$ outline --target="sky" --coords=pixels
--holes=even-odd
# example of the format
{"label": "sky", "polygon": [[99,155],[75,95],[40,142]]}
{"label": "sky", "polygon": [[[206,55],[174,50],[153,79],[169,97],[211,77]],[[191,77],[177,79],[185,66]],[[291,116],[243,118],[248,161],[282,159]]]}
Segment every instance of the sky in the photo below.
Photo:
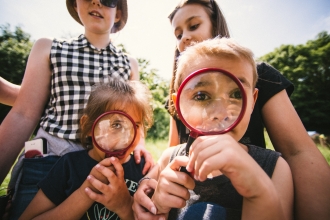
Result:
{"label": "sky", "polygon": [[[294,45],[303,44],[309,40],[313,40],[321,31],[330,31],[330,0],[216,0],[227,20],[231,36],[241,44],[252,49],[256,57],[267,54],[283,44],[290,44]],[[171,25],[167,17],[177,4],[179,0],[128,0],[128,21],[123,30],[113,36],[114,44],[123,44],[128,52],[135,57],[147,59],[150,63],[150,68],[158,69],[157,74],[165,80],[170,80],[175,46],[175,41]],[[83,31],[83,27],[76,22],[69,14],[64,0],[18,0],[12,1],[0,0],[0,26],[9,23],[13,32],[16,26],[20,26],[24,31],[30,34],[33,41],[43,37],[58,37],[79,36]]]}

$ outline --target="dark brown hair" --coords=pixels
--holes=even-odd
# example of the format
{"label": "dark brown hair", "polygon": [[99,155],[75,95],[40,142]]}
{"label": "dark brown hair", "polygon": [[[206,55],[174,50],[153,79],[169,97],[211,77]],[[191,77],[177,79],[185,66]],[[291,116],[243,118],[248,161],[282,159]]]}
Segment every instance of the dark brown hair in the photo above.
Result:
{"label": "dark brown hair", "polygon": [[[220,8],[216,2],[217,1],[211,0],[181,0],[174,10],[172,11],[168,17],[171,23],[177,11],[181,8],[186,5],[197,4],[203,6],[206,12],[209,16],[210,20],[212,24],[212,33],[213,37],[218,37],[216,36],[229,38],[230,36],[226,20]],[[175,92],[174,89],[174,84],[176,76],[177,59],[180,54],[179,49],[178,51],[177,46],[175,49],[173,67],[172,78],[170,84],[169,93],[170,95]],[[171,115],[177,117],[176,112],[174,106],[173,100],[169,96],[168,110]]]}

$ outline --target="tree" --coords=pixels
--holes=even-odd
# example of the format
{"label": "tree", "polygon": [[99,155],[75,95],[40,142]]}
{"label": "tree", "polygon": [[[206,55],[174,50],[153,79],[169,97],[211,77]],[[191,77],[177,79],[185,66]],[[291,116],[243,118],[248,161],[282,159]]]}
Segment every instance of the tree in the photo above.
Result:
{"label": "tree", "polygon": [[168,82],[165,81],[156,74],[157,70],[148,68],[149,64],[149,61],[142,59],[138,59],[140,71],[140,80],[147,85],[151,92],[153,97],[153,101],[152,105],[154,110],[154,124],[148,132],[147,138],[152,139],[168,139],[170,115],[164,107],[166,100],[168,96],[169,89]]}
{"label": "tree", "polygon": [[[0,36],[0,76],[9,81],[16,84],[21,84],[23,77],[28,56],[31,49],[33,43],[30,39],[30,35],[23,31],[20,27],[16,27],[14,32],[12,32],[9,24],[0,26],[1,35]],[[11,107],[4,105],[0,104],[0,124],[10,110]]]}
{"label": "tree", "polygon": [[291,97],[292,102],[304,125],[307,130],[314,130],[320,132],[318,133],[330,134],[330,119],[329,115],[330,111],[330,98],[328,98],[330,85],[330,35],[326,32],[320,32],[314,40],[309,40],[305,45],[283,45],[272,52],[261,57],[260,59],[267,62],[279,70],[287,78],[294,84],[295,90]]}

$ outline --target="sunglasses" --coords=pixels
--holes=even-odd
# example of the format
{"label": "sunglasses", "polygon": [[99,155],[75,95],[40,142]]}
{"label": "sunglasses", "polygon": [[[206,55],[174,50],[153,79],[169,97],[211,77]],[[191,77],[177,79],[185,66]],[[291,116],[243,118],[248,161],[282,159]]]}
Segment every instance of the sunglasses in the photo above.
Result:
{"label": "sunglasses", "polygon": [[100,0],[101,4],[107,7],[114,8],[117,6],[118,0]]}

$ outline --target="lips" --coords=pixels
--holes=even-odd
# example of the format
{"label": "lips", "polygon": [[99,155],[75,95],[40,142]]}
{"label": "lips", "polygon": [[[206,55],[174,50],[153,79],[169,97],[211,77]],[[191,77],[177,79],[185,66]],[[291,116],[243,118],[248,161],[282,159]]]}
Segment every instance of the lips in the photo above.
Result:
{"label": "lips", "polygon": [[103,17],[99,12],[95,11],[91,11],[90,13],[89,11],[89,14],[96,17],[103,18]]}

